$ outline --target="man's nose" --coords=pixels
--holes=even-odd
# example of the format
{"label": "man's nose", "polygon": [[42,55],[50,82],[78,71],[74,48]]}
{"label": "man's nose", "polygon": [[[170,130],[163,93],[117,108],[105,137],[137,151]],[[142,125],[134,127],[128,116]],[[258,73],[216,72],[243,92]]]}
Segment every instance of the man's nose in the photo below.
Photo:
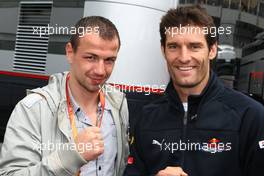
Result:
{"label": "man's nose", "polygon": [[191,57],[190,52],[189,52],[187,47],[182,47],[179,54],[179,61],[182,63],[187,63],[191,61]]}
{"label": "man's nose", "polygon": [[105,75],[106,71],[105,70],[104,60],[99,60],[96,65],[95,72],[97,75],[101,76]]}

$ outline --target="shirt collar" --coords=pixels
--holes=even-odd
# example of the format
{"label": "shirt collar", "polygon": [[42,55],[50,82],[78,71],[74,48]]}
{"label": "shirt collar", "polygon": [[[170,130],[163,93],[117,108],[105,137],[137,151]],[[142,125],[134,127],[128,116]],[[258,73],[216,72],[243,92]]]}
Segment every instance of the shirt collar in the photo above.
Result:
{"label": "shirt collar", "polygon": [[[74,111],[75,115],[76,113],[76,112],[81,110],[81,108],[74,98],[71,92],[70,88],[68,89],[69,91],[70,101],[72,105],[72,107]],[[109,103],[107,99],[105,101],[105,110],[110,110]],[[100,108],[101,108],[101,104],[99,101],[98,106]]]}

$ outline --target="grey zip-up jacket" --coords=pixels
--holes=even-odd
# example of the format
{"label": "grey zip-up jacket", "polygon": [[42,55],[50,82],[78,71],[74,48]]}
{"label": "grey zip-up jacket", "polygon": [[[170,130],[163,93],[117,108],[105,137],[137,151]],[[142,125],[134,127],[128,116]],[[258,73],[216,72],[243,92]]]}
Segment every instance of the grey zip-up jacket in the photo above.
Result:
{"label": "grey zip-up jacket", "polygon": [[[72,133],[69,129],[69,118],[67,114],[67,107],[65,91],[66,78],[67,72],[56,74],[51,76],[47,86],[29,91],[27,96],[18,103],[12,113],[7,126],[4,141],[0,155],[0,175],[29,176],[34,176],[41,175],[45,176],[49,175],[64,176],[71,176],[75,175],[78,169],[82,166],[87,163],[76,150],[72,149]],[[110,103],[112,109],[111,110],[116,127],[117,133],[117,154],[115,168],[115,176],[122,176],[127,162],[127,157],[129,152],[128,145],[128,112],[127,101],[124,94],[116,90],[111,92],[105,92],[106,98]],[[60,144],[63,143],[63,147],[60,147],[55,150],[40,150],[39,146],[43,147],[43,144],[50,145],[50,149],[52,149],[52,144]]]}

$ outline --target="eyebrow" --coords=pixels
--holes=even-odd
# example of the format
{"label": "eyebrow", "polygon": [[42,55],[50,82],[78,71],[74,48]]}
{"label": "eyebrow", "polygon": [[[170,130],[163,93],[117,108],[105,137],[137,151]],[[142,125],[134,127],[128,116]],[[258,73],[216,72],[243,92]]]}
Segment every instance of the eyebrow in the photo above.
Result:
{"label": "eyebrow", "polygon": [[203,43],[201,42],[191,42],[188,44],[195,45],[203,45]]}
{"label": "eyebrow", "polygon": [[98,55],[93,53],[87,52],[83,53],[86,54],[88,54],[94,56],[94,57],[98,57]]}
{"label": "eyebrow", "polygon": [[117,56],[109,56],[111,57],[107,57],[106,59],[117,59]]}
{"label": "eyebrow", "polygon": [[170,42],[166,44],[167,46],[172,45],[178,45],[178,43],[176,42]]}
{"label": "eyebrow", "polygon": [[[191,42],[187,44],[190,45],[201,45],[202,47],[203,43],[201,42],[197,42],[199,41],[195,42]],[[170,42],[166,44],[167,46],[172,45],[180,45],[176,42]]]}
{"label": "eyebrow", "polygon": [[[93,53],[87,52],[85,52],[84,55],[87,54],[91,55],[95,57],[100,57],[98,55]],[[106,59],[116,59],[118,57],[116,56],[112,56],[105,58]]]}

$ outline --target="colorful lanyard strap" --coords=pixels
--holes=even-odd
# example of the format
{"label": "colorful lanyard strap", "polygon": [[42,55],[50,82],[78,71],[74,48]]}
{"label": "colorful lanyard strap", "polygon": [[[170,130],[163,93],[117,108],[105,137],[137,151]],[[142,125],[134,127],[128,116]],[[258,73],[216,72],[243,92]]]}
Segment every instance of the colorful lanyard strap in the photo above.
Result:
{"label": "colorful lanyard strap", "polygon": [[[70,77],[69,73],[66,78],[66,98],[68,111],[70,122],[71,127],[73,135],[73,136],[75,143],[77,138],[78,132],[76,127],[75,120],[73,110],[73,108],[70,101],[68,86],[68,82]],[[102,121],[104,112],[105,104],[105,97],[102,91],[100,89],[99,94],[99,98],[101,106],[101,113],[97,113],[97,117],[96,126],[100,128],[101,126]],[[75,175],[76,176],[80,176],[80,168]]]}
{"label": "colorful lanyard strap", "polygon": [[[75,121],[73,110],[70,100],[68,87],[68,83],[70,76],[68,73],[66,80],[66,99],[67,103],[68,111],[70,122],[71,127],[74,139],[74,141],[76,140],[78,133],[76,126]],[[101,113],[98,113],[97,118],[96,126],[100,128],[101,126],[102,121],[104,112],[105,104],[105,97],[102,91],[100,89],[99,94],[99,98],[101,106]]]}

